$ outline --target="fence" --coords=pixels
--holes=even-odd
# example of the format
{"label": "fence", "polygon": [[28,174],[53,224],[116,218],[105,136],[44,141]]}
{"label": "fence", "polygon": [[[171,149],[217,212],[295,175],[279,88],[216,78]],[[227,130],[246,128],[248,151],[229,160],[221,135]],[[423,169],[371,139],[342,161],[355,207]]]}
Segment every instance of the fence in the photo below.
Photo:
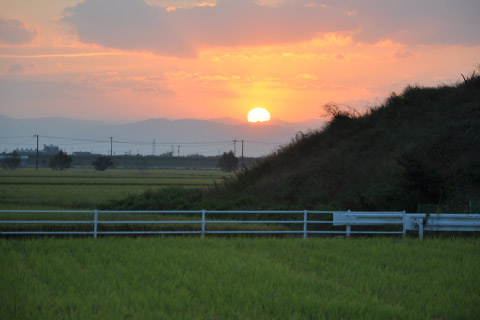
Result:
{"label": "fence", "polygon": [[[423,238],[424,231],[448,231],[473,232],[480,231],[480,214],[408,214],[404,212],[373,212],[327,211],[211,211],[204,210],[190,211],[98,211],[18,210],[0,210],[0,218],[6,216],[7,220],[0,220],[0,235],[89,235],[95,238],[100,235],[152,235],[156,234],[171,235],[199,235],[203,237],[209,234],[239,234],[300,235],[306,238],[310,235],[344,235],[348,237],[355,234],[369,234],[400,235],[407,236],[408,231],[418,232],[418,237]],[[256,227],[249,230],[229,230],[228,225],[252,225]],[[46,219],[41,215],[67,216],[72,215],[74,220],[63,219],[59,220]],[[131,230],[132,226],[163,226],[163,229],[143,230],[139,229]],[[182,225],[183,230],[167,230],[164,226]],[[131,220],[137,216],[150,218],[148,220]],[[51,230],[52,226],[60,225],[62,230]],[[100,219],[101,215],[107,217],[116,219],[106,220]],[[38,225],[48,226],[47,231],[42,228],[38,229]],[[17,216],[26,215],[26,219],[18,220]],[[74,227],[91,225],[89,229]],[[274,226],[284,226],[275,230],[270,230]],[[249,215],[258,219],[248,220]],[[37,230],[25,230],[24,226]],[[123,230],[122,226],[128,226],[129,230]],[[171,215],[176,216],[176,220],[171,219]],[[207,226],[218,226],[215,228],[207,228]],[[278,220],[282,216],[287,218]]]}

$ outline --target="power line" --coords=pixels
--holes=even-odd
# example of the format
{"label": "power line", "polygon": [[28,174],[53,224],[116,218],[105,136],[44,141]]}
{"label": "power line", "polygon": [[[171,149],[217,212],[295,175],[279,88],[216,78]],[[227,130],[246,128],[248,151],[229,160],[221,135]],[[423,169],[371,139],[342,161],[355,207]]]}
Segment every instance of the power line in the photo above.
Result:
{"label": "power line", "polygon": [[0,139],[13,139],[28,138],[32,138],[32,136],[10,136],[8,137],[0,137]]}
{"label": "power line", "polygon": [[[30,142],[30,141],[35,138],[30,136],[29,135],[28,139],[21,142],[10,142],[12,143],[5,142],[1,143],[5,145],[20,146],[28,146],[33,144],[26,144],[26,142]],[[27,137],[22,137],[25,138]]]}
{"label": "power line", "polygon": [[[112,141],[115,143],[125,144],[146,145],[152,145],[152,142],[148,141],[130,140],[111,140],[113,139],[105,140],[94,139],[82,138],[62,137],[52,136],[42,136],[40,137],[55,139],[67,140],[89,142],[103,143]],[[229,143],[233,141],[224,140],[222,141],[198,141],[190,142],[168,141],[155,141],[155,145],[158,146],[183,145],[197,145],[220,144]],[[281,145],[286,143],[284,142],[276,142],[260,141],[244,140],[245,143],[264,144],[277,145]],[[234,142],[239,140],[233,140]]]}
{"label": "power line", "polygon": [[[197,145],[218,144],[222,144],[232,142],[232,141],[224,140],[222,141],[196,141],[190,142],[168,141],[155,141],[156,145],[164,146],[177,145]],[[40,137],[44,138],[64,140],[80,141],[87,142],[103,143],[111,141],[111,139],[105,140],[86,138],[82,138],[66,137],[39,135]],[[121,140],[117,139],[112,142],[118,143],[127,144],[139,144],[150,145],[153,143],[149,141],[129,140]],[[278,145],[285,144],[285,142],[254,141],[252,140],[244,140],[244,142],[259,144],[267,144]],[[0,137],[0,139],[9,139],[30,138],[32,139],[36,136],[6,136],[4,137]],[[237,141],[239,140],[232,140]]]}
{"label": "power line", "polygon": [[3,142],[0,144],[5,145],[12,145],[14,146],[19,145],[28,146],[32,146],[35,144],[33,143],[28,143],[27,145],[26,141],[22,142]]}
{"label": "power line", "polygon": [[257,144],[261,144],[278,145],[283,145],[289,143],[287,142],[281,142],[283,143],[277,142],[273,142],[257,141],[250,141],[246,140],[243,142],[248,143]]}
{"label": "power line", "polygon": [[[44,144],[53,140],[58,140],[57,145],[60,141],[64,141],[59,144],[65,147],[82,146],[90,145],[94,148],[98,149],[100,147],[94,145],[110,143],[110,147],[108,153],[113,156],[113,143],[118,144],[119,152],[127,148],[139,148],[142,154],[148,154],[147,149],[148,145],[153,154],[162,153],[159,149],[169,148],[176,146],[176,153],[178,157],[180,153],[179,146],[183,150],[182,154],[186,154],[212,155],[212,153],[219,153],[225,150],[231,149],[237,151],[236,142],[242,142],[242,147],[246,147],[250,152],[261,153],[267,152],[268,146],[277,147],[288,144],[288,142],[257,141],[255,140],[236,140],[200,141],[181,142],[177,141],[159,141],[155,139],[148,141],[144,140],[114,139],[112,136],[107,139],[102,139],[75,137],[66,137],[45,135],[47,136],[37,135],[42,138]],[[20,146],[34,146],[33,140],[36,136],[19,136],[1,137],[0,144],[8,148]],[[15,140],[28,138],[22,141],[15,141]]]}
{"label": "power line", "polygon": [[101,143],[110,142],[110,140],[101,140],[93,139],[75,138],[62,137],[48,136],[42,136],[40,137],[53,139],[68,140],[79,141],[92,142],[96,142]]}

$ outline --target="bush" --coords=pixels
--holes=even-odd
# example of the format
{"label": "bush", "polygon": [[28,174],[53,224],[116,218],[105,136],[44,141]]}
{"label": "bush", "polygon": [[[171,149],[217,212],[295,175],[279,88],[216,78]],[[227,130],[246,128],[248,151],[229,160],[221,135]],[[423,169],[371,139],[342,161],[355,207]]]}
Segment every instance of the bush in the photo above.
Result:
{"label": "bush", "polygon": [[227,172],[229,172],[233,171],[237,169],[239,160],[234,154],[232,151],[228,152],[229,153],[224,152],[222,156],[219,159],[218,164],[217,166],[223,170]]}
{"label": "bush", "polygon": [[104,171],[108,168],[112,167],[113,166],[113,162],[111,158],[107,156],[99,156],[92,164],[95,170],[100,171]]}
{"label": "bush", "polygon": [[61,150],[60,149],[59,153],[52,158],[50,159],[49,166],[53,170],[63,170],[71,167],[72,159],[71,157]]}

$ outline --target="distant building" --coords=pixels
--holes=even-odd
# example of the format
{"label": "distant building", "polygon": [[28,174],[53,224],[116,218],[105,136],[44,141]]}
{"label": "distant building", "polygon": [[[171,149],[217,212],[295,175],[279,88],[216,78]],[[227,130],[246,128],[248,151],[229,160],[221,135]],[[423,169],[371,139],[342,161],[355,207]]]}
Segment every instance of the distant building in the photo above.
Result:
{"label": "distant building", "polygon": [[[29,159],[28,155],[22,155],[18,158],[20,158],[20,166],[27,166],[28,164],[28,159]],[[11,155],[7,154],[5,155],[0,155],[0,163],[2,163],[4,159],[5,160],[9,159],[14,158],[14,156],[10,154]]]}
{"label": "distant building", "polygon": [[23,149],[16,149],[14,150],[17,154],[22,155],[27,155],[36,154],[36,149],[25,149],[21,148]]}
{"label": "distant building", "polygon": [[[61,149],[57,146],[50,144],[52,145],[44,145],[44,146],[43,150],[39,150],[39,153],[44,154],[58,154],[58,153],[60,150]],[[29,148],[31,149],[25,149],[21,148],[23,149],[15,149],[15,152],[20,155],[31,155],[36,154],[37,150],[35,149]]]}
{"label": "distant building", "polygon": [[50,145],[44,145],[44,150],[43,148],[42,153],[47,154],[58,154],[60,150],[58,146]]}

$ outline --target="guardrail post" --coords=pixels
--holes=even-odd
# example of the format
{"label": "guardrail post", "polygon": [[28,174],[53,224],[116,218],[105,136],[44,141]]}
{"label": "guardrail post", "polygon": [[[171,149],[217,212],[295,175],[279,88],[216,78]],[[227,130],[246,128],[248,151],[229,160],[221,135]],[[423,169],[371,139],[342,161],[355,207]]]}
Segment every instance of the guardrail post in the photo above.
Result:
{"label": "guardrail post", "polygon": [[407,220],[406,213],[407,212],[403,211],[403,217],[402,221],[403,229],[403,238],[406,238],[407,232],[407,223],[406,218]]}
{"label": "guardrail post", "polygon": [[307,237],[307,215],[308,211],[306,210],[304,210],[304,222],[303,237],[305,240]]}
{"label": "guardrail post", "polygon": [[204,238],[205,236],[205,222],[206,210],[202,210],[202,233],[201,237]]}
{"label": "guardrail post", "polygon": [[98,217],[98,211],[96,208],[94,211],[94,239],[98,238],[97,237],[97,233]]}
{"label": "guardrail post", "polygon": [[423,219],[418,219],[418,224],[419,238],[422,239],[423,239],[424,231],[424,223]]}
{"label": "guardrail post", "polygon": [[[346,225],[346,237],[350,237],[351,235],[351,226],[348,222]],[[350,215],[347,215],[347,220],[350,221],[351,219]],[[350,213],[350,210],[348,210],[348,213]]]}

